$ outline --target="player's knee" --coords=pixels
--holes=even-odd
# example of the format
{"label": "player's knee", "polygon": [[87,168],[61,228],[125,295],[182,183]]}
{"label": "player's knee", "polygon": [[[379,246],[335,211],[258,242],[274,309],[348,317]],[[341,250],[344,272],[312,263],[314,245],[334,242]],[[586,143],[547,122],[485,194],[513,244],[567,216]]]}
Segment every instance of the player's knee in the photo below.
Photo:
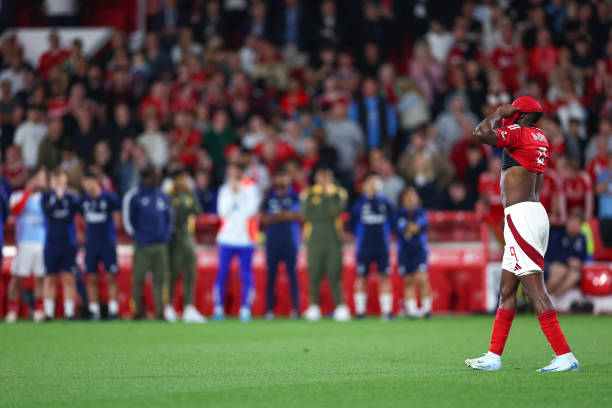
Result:
{"label": "player's knee", "polygon": [[516,300],[516,288],[513,286],[504,285],[503,282],[500,286],[500,300],[502,304],[504,304]]}
{"label": "player's knee", "polygon": [[404,278],[404,285],[407,287],[412,287],[415,285],[416,279],[414,275],[406,275]]}

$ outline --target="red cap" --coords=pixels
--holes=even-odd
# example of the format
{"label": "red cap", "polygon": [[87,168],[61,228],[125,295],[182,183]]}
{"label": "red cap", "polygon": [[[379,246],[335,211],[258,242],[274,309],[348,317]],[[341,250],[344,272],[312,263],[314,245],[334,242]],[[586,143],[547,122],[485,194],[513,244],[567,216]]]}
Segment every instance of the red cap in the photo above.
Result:
{"label": "red cap", "polygon": [[514,123],[518,117],[520,112],[543,112],[542,108],[539,102],[535,99],[529,96],[523,96],[518,98],[513,101],[512,106],[520,108],[520,111],[507,118],[502,118],[502,126],[508,126]]}
{"label": "red cap", "polygon": [[529,96],[521,96],[513,101],[512,106],[520,108],[520,112],[541,112],[543,111],[542,107],[539,102],[535,99]]}

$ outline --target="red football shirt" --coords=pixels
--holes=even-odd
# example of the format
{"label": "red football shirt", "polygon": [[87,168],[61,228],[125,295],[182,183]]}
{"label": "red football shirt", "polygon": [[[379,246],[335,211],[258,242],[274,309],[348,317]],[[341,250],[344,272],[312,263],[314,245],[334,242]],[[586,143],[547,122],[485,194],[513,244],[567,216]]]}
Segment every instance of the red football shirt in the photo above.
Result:
{"label": "red football shirt", "polygon": [[508,154],[518,162],[522,166],[535,173],[543,173],[548,162],[550,149],[548,141],[544,133],[540,129],[532,127],[524,127],[515,124],[495,129],[498,137],[496,148],[505,148]]}

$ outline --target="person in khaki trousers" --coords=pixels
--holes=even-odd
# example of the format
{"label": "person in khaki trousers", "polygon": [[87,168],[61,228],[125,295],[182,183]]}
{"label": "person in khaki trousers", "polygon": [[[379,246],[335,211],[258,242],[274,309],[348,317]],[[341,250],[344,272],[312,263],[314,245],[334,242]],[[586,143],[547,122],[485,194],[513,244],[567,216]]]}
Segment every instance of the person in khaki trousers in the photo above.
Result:
{"label": "person in khaki trousers", "polygon": [[187,323],[204,323],[206,320],[195,307],[193,302],[194,294],[194,283],[196,275],[196,244],[194,239],[195,219],[202,211],[199,201],[192,191],[190,173],[185,169],[179,169],[173,172],[173,186],[170,196],[175,217],[174,230],[169,248],[170,272],[167,283],[169,292],[168,297],[168,303],[164,309],[164,319],[170,322],[176,322],[178,318],[173,306],[175,288],[180,272],[183,279],[183,309],[182,320]]}
{"label": "person in khaki trousers", "polygon": [[331,286],[333,299],[336,306],[334,313],[334,319],[338,321],[345,321],[350,320],[350,312],[347,306],[343,303],[341,287],[342,259],[342,244],[341,239],[343,227],[339,216],[346,209],[348,196],[346,190],[334,184],[334,174],[330,168],[320,167],[315,174],[315,184],[300,194],[301,211],[305,221],[304,230],[304,237],[307,244],[308,254],[307,258],[310,281],[310,291],[311,303],[304,316],[307,320],[314,321],[321,319],[321,313],[319,305],[320,294],[319,293],[321,282],[326,275]]}
{"label": "person in khaki trousers", "polygon": [[146,272],[151,271],[153,278],[153,289],[155,301],[155,318],[162,319],[163,300],[162,296],[164,279],[169,270],[168,245],[172,237],[174,222],[173,211],[169,196],[161,191],[158,186],[158,178],[154,168],[149,167],[142,171],[140,177],[140,183],[125,194],[123,201],[123,221],[126,232],[132,237],[134,244],[132,299],[134,316],[137,320],[143,316],[142,301],[142,286],[144,282]]}

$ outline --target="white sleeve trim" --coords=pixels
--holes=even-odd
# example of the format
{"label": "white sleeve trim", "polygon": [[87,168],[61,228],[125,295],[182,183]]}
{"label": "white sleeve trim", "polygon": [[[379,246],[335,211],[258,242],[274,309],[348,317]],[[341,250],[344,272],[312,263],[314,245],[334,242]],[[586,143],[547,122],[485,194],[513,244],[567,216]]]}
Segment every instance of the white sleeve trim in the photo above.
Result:
{"label": "white sleeve trim", "polygon": [[123,199],[122,208],[122,212],[123,224],[126,231],[130,236],[134,236],[134,228],[130,218],[130,203],[131,201],[138,191],[138,187],[134,187],[128,191],[125,195]]}

